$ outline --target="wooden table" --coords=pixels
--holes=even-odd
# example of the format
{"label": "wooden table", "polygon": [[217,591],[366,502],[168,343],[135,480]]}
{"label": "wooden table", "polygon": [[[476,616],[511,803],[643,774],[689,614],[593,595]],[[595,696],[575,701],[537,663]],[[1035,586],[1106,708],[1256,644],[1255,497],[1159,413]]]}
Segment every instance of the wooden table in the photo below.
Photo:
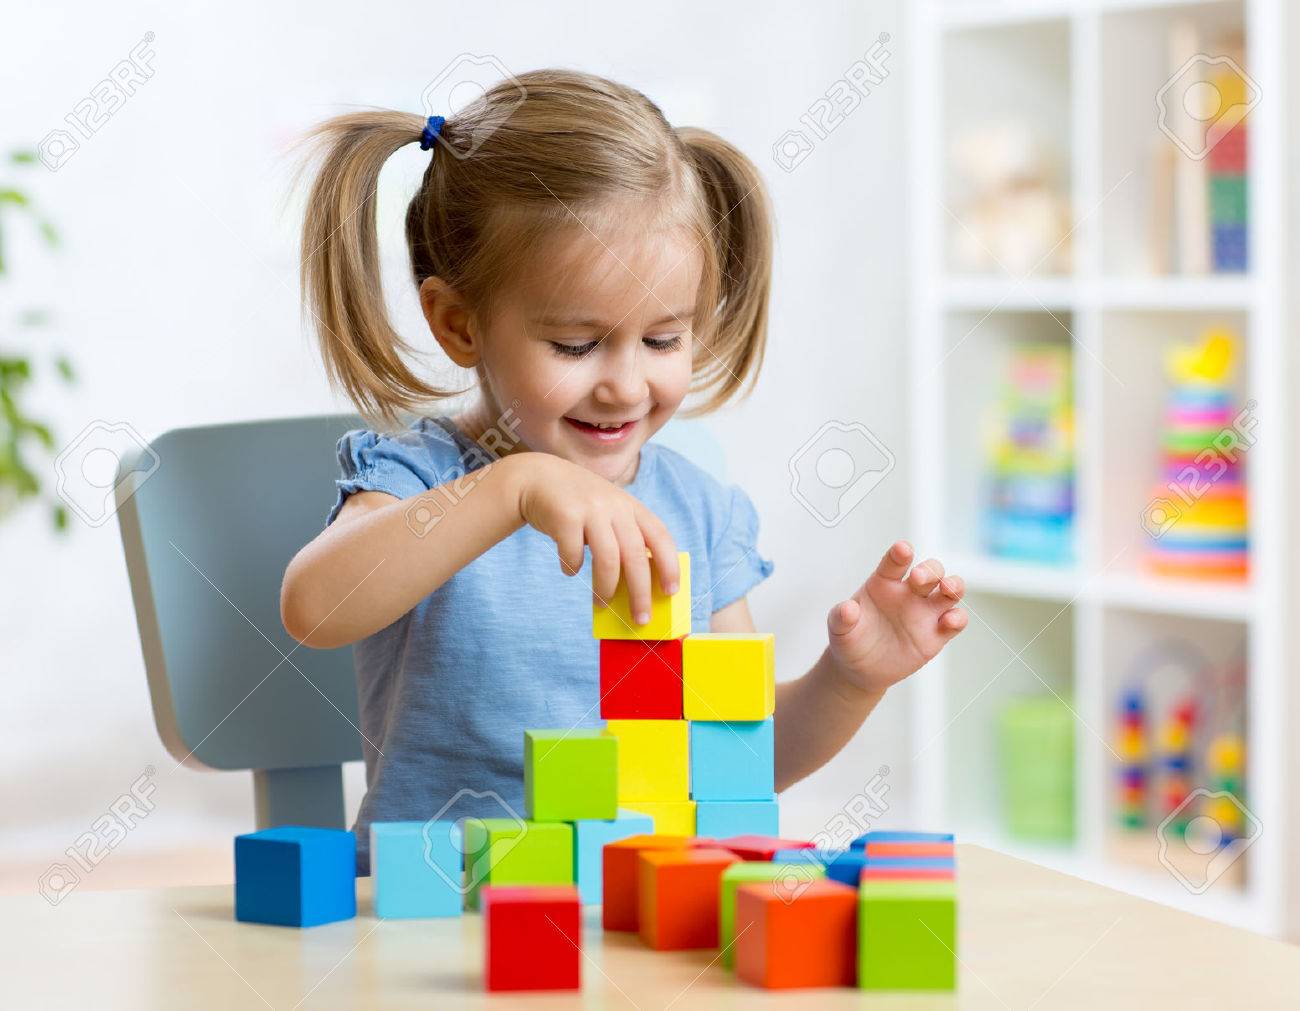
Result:
{"label": "wooden table", "polygon": [[714,952],[655,953],[629,935],[602,936],[595,906],[585,912],[583,992],[560,995],[487,995],[481,991],[482,942],[480,916],[428,921],[379,921],[371,915],[369,879],[360,881],[357,919],[304,930],[236,923],[230,887],[175,888],[140,891],[74,892],[56,907],[37,895],[1,898],[4,961],[0,1001],[11,1008],[271,1008],[624,1007],[638,1009],[745,1008],[752,1003],[881,1009],[1085,1009],[1089,1011],[1300,1008],[1300,949],[1132,897],[978,847],[959,846],[959,990],[953,995],[883,995],[847,989],[769,993],[749,988],[713,963]]}

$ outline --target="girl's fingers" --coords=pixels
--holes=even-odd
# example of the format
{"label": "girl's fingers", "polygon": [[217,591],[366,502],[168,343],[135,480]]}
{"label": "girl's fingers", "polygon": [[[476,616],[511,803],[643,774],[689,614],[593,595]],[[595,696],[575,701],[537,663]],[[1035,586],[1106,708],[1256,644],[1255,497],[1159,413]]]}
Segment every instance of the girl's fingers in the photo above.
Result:
{"label": "girl's fingers", "polygon": [[635,521],[629,518],[625,522],[617,523],[614,528],[621,555],[624,579],[628,590],[629,611],[636,625],[644,625],[649,619],[651,608],[650,566],[646,551],[645,541]]}
{"label": "girl's fingers", "polygon": [[597,602],[605,606],[611,601],[617,589],[620,573],[620,546],[611,527],[605,522],[593,521],[586,527],[586,537],[592,553],[592,590]]}
{"label": "girl's fingers", "polygon": [[915,566],[909,575],[907,581],[909,588],[920,597],[928,596],[935,588],[944,575],[943,565],[936,559],[932,558]]}
{"label": "girl's fingers", "polygon": [[877,567],[876,574],[884,579],[893,580],[901,580],[905,574],[914,556],[913,548],[908,541],[898,541],[887,550]]}
{"label": "girl's fingers", "polygon": [[581,570],[584,559],[584,545],[583,530],[579,524],[561,529],[554,537],[561,567],[565,575],[572,576],[577,574]]}
{"label": "girl's fingers", "polygon": [[653,557],[653,566],[661,590],[666,594],[675,593],[681,583],[676,546],[667,528],[660,519],[647,509],[642,508],[637,510],[637,520],[645,542]]}

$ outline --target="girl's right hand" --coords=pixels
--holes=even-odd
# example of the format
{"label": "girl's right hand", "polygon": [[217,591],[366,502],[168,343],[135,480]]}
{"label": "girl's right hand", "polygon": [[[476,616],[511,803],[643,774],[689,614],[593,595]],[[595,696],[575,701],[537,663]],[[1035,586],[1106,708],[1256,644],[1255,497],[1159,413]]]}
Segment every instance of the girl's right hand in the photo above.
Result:
{"label": "girl's right hand", "polygon": [[527,452],[502,460],[515,463],[521,520],[551,538],[556,544],[562,569],[566,575],[576,575],[584,562],[584,545],[591,548],[593,602],[606,605],[615,593],[621,573],[627,584],[630,613],[638,625],[649,621],[651,601],[651,565],[664,594],[676,592],[679,579],[677,548],[664,523],[635,497],[604,478],[559,457],[544,453]]}

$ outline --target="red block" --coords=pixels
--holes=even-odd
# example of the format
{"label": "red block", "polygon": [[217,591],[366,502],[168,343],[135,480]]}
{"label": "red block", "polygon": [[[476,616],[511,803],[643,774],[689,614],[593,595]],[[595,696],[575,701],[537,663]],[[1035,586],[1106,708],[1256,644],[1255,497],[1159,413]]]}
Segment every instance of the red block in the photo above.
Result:
{"label": "red block", "polygon": [[641,852],[649,850],[682,849],[693,841],[687,837],[656,835],[637,835],[606,844],[603,849],[603,893],[602,924],[605,931],[636,931],[638,927],[638,858]]}
{"label": "red block", "polygon": [[791,840],[755,835],[744,835],[718,840],[715,845],[731,851],[745,861],[770,861],[777,850],[788,849],[813,848],[814,844],[807,841]]}
{"label": "red block", "polygon": [[682,848],[643,851],[638,858],[638,929],[643,943],[656,950],[675,950],[717,947],[720,880],[725,867],[740,861],[734,853],[724,849]]}
{"label": "red block", "polygon": [[602,719],[683,719],[682,642],[680,638],[659,641],[625,640],[600,640],[600,714]]}
{"label": "red block", "polygon": [[485,986],[488,991],[540,990],[571,990],[580,988],[581,944],[581,915],[578,891],[575,886],[486,886],[481,889],[479,902],[482,911],[485,942]]}
{"label": "red block", "polygon": [[815,879],[792,897],[779,895],[767,885],[741,885],[736,892],[736,922],[735,964],[738,978],[765,988],[829,987],[854,986],[856,981],[858,889],[836,881]]}

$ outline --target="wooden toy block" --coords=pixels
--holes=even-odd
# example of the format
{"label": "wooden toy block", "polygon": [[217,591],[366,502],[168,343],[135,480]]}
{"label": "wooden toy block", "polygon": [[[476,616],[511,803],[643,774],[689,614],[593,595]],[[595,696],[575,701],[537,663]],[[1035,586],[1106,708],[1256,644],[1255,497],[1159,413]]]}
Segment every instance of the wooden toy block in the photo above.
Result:
{"label": "wooden toy block", "polygon": [[462,865],[459,827],[452,821],[375,823],[370,824],[370,860],[375,915],[387,919],[443,917],[460,915],[462,906]]}
{"label": "wooden toy block", "polygon": [[[645,800],[689,800],[689,724],[683,720],[609,720],[604,731],[618,740],[618,802],[626,807],[628,801]],[[693,830],[682,834],[694,834]]]}
{"label": "wooden toy block", "polygon": [[683,643],[683,712],[687,720],[714,721],[761,721],[773,715],[775,703],[774,658],[774,636],[769,633],[700,633],[687,636]]}
{"label": "wooden toy block", "polygon": [[767,988],[799,988],[853,986],[857,975],[857,927],[859,898],[855,888],[833,881],[822,880],[810,882],[788,901],[762,885],[750,884],[738,888],[736,903],[736,974],[741,980]]}
{"label": "wooden toy block", "polygon": [[747,834],[776,834],[779,830],[779,807],[774,797],[767,800],[748,800],[696,801],[695,830],[698,834],[714,836],[733,836]]}
{"label": "wooden toy block", "polygon": [[652,817],[620,808],[614,820],[577,820],[573,822],[574,842],[574,876],[582,904],[602,903],[604,867],[603,850],[606,844],[635,836],[653,834],[654,823]]}
{"label": "wooden toy block", "polygon": [[792,897],[813,881],[824,877],[824,869],[810,865],[744,861],[727,866],[720,879],[719,912],[718,916],[719,930],[720,963],[728,969],[734,965],[735,952],[733,942],[735,935],[737,889],[743,885],[760,883],[765,885],[768,892],[775,896]]}
{"label": "wooden toy block", "polygon": [[683,716],[682,655],[682,639],[653,641],[603,639],[599,647],[600,691],[600,715],[602,719],[656,719],[681,720]]}
{"label": "wooden toy block", "polygon": [[513,818],[465,818],[462,827],[464,851],[466,902],[467,908],[478,909],[478,893],[483,885],[567,885],[573,883],[573,828],[567,823],[526,821]]}
{"label": "wooden toy block", "polygon": [[850,849],[862,849],[869,843],[954,843],[954,835],[950,833],[918,832],[893,830],[876,830],[864,834],[853,840],[850,845]]}
{"label": "wooden toy block", "polygon": [[744,860],[751,861],[771,861],[775,853],[780,850],[812,848],[813,843],[805,841],[784,839],[763,835],[740,835],[719,839],[717,845],[734,853]]}
{"label": "wooden toy block", "polygon": [[719,889],[722,872],[740,859],[727,850],[696,847],[643,850],[638,856],[638,930],[643,943],[656,950],[674,950],[717,947],[718,940]]}
{"label": "wooden toy block", "polygon": [[598,729],[571,730],[527,730],[524,734],[524,793],[526,818],[540,821],[565,821],[583,819],[613,819],[618,813],[618,739]]}
{"label": "wooden toy block", "polygon": [[240,921],[289,926],[308,927],[355,917],[356,838],[352,831],[300,826],[281,826],[234,837],[235,877],[235,918]]}
{"label": "wooden toy block", "polygon": [[645,834],[630,837],[606,844],[603,848],[603,891],[602,924],[605,931],[636,931],[638,914],[639,855],[644,851],[687,848],[690,841],[687,837]]}
{"label": "wooden toy block", "polygon": [[806,847],[777,850],[771,857],[772,862],[803,864],[824,868],[844,851]]}
{"label": "wooden toy block", "polygon": [[858,985],[865,989],[896,990],[953,990],[956,982],[956,896],[954,883],[950,881],[870,881],[864,881],[859,890],[858,953]]}
{"label": "wooden toy block", "polygon": [[858,885],[862,871],[867,862],[865,854],[860,850],[850,850],[839,854],[827,865],[826,872],[828,878],[852,886]]}
{"label": "wooden toy block", "polygon": [[572,990],[581,988],[581,913],[577,888],[571,886],[490,886],[483,889],[481,898],[485,944],[485,987],[489,992],[531,990]]}
{"label": "wooden toy block", "polygon": [[688,800],[672,801],[646,800],[630,800],[623,803],[627,809],[651,816],[654,823],[654,833],[673,836],[693,836],[697,834],[696,815],[696,803]]}
{"label": "wooden toy block", "polygon": [[698,721],[690,723],[690,763],[691,795],[695,801],[769,800],[774,794],[774,719],[730,722]]}
{"label": "wooden toy block", "polygon": [[651,576],[652,590],[650,620],[644,625],[637,625],[630,612],[626,582],[621,578],[614,596],[604,606],[597,604],[593,606],[593,635],[598,639],[645,640],[661,640],[680,639],[691,631],[691,593],[689,552],[678,552],[680,574],[678,591],[670,595],[661,592],[656,575]]}

